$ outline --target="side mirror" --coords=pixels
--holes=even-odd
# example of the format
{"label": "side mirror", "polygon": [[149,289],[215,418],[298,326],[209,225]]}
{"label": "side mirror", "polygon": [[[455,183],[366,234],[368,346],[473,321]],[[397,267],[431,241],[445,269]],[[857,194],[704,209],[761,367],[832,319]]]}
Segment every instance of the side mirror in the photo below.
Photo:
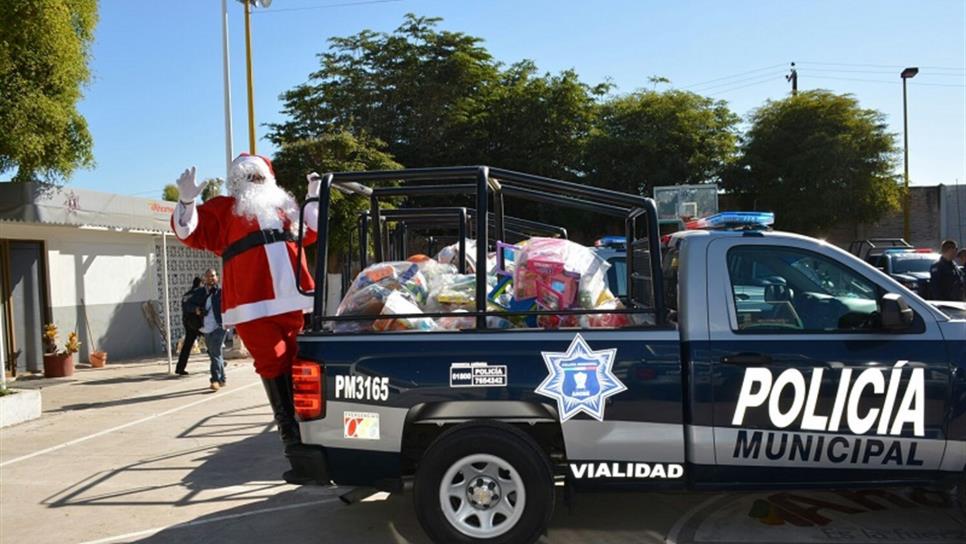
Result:
{"label": "side mirror", "polygon": [[914,313],[900,294],[892,293],[887,293],[880,298],[879,303],[879,311],[883,328],[890,331],[900,331],[908,329],[912,324],[914,320]]}

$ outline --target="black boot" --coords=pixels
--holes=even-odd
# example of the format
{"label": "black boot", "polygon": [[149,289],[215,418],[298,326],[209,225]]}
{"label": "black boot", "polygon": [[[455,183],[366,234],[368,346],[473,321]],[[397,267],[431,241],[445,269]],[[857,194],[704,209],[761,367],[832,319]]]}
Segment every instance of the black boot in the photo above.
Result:
{"label": "black boot", "polygon": [[295,419],[295,413],[293,401],[293,395],[290,374],[283,374],[273,379],[261,379],[271,405],[281,440],[286,447],[296,445],[301,442],[298,424]]}
{"label": "black boot", "polygon": [[285,454],[293,469],[283,473],[283,479],[289,483],[299,485],[315,483],[316,478],[300,469],[302,465],[299,461],[301,450],[308,447],[303,445],[302,446],[298,424],[295,418],[291,380],[291,374],[284,374],[272,379],[262,379],[263,385],[270,403],[280,436],[285,448]]}

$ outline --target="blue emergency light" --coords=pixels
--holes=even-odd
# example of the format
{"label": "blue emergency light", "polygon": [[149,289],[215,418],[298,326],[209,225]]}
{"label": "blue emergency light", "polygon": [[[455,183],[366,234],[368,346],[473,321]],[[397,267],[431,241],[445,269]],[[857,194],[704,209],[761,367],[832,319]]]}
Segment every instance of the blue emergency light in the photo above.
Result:
{"label": "blue emergency light", "polygon": [[602,247],[607,248],[624,249],[626,245],[626,237],[614,235],[607,235],[595,241],[594,246],[600,248]]}
{"label": "blue emergency light", "polygon": [[745,212],[730,211],[726,212],[721,212],[710,216],[690,221],[685,225],[689,229],[719,230],[730,229],[753,228],[767,228],[774,224],[775,217],[773,212]]}

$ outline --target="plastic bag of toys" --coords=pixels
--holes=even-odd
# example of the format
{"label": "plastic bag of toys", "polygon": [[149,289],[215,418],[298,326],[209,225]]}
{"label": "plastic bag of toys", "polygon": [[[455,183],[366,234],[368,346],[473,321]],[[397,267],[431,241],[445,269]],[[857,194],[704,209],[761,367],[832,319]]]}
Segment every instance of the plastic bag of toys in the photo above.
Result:
{"label": "plastic bag of toys", "polygon": [[[450,264],[458,268],[459,260],[458,255],[459,251],[458,242],[442,248],[437,254],[436,259],[440,264]],[[466,239],[466,273],[475,273],[476,269],[476,240],[472,239]],[[496,252],[489,252],[487,256],[487,271],[492,272],[497,265],[497,257]]]}
{"label": "plastic bag of toys", "polygon": [[606,288],[606,273],[611,265],[588,248],[568,240],[552,238],[532,238],[517,252],[513,274],[514,299],[518,301],[533,299],[540,308],[551,310],[574,308],[594,308]]}
{"label": "plastic bag of toys", "polygon": [[458,309],[470,310],[475,309],[475,300],[476,278],[475,274],[454,274],[440,275],[435,278],[426,306],[427,311],[452,311]]}
{"label": "plastic bag of toys", "polygon": [[[376,301],[366,301],[364,296],[362,300],[356,299],[356,293],[360,291],[377,294],[382,294],[379,290],[364,291],[368,286],[377,285],[390,291],[403,290],[410,294],[417,304],[425,304],[428,294],[427,281],[420,268],[420,264],[404,261],[371,264],[357,275],[337,309],[336,315],[364,315],[357,312],[347,313],[352,306],[368,306]],[[377,301],[385,301],[383,297]]]}
{"label": "plastic bag of toys", "polygon": [[[443,247],[438,253],[436,257],[436,261],[441,264],[447,264],[452,265],[458,269],[459,265],[459,244],[457,242],[450,245]],[[476,241],[473,239],[465,239],[466,263],[466,273],[471,273],[475,272],[476,256]]]}
{"label": "plastic bag of toys", "polygon": [[[374,322],[372,328],[377,331],[391,331],[414,330],[430,331],[438,328],[436,323],[432,318],[410,317],[402,317],[393,319],[379,319]],[[401,291],[392,291],[385,301],[381,314],[391,316],[391,315],[422,314],[422,310],[417,306],[408,293]]]}
{"label": "plastic bag of toys", "polygon": [[[579,323],[582,328],[620,328],[632,325],[631,314],[617,313],[603,313],[601,314],[588,314],[579,316]],[[623,309],[624,306],[619,299],[612,298],[593,309],[604,310],[610,310]]]}
{"label": "plastic bag of toys", "polygon": [[[440,329],[451,330],[472,329],[476,327],[476,321],[475,317],[466,315],[468,316],[449,316],[440,318],[437,320],[437,324]],[[458,309],[453,311],[456,313],[466,313],[467,311],[462,309]]]}

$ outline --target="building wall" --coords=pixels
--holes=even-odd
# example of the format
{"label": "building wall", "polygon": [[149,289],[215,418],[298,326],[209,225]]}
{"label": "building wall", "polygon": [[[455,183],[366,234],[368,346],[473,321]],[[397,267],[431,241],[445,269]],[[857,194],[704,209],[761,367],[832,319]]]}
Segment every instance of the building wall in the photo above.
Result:
{"label": "building wall", "polygon": [[960,247],[966,246],[966,185],[943,185],[943,194],[942,207],[944,211],[944,221],[942,225],[942,232],[940,238],[945,239],[952,239],[957,241]]}
{"label": "building wall", "polygon": [[[193,249],[186,246],[173,236],[169,236],[167,240],[167,249],[168,265],[167,269],[172,341],[175,348],[179,339],[183,337],[185,331],[181,315],[181,296],[190,289],[194,277],[203,277],[204,272],[209,268],[214,268],[221,275],[221,260],[212,253]],[[164,280],[162,275],[163,267],[159,266],[155,268],[156,284],[156,300],[160,301],[164,299]],[[160,264],[162,263],[163,249],[162,240],[160,236],[154,238],[154,250]],[[157,313],[160,323],[164,323],[163,305],[156,305]]]}
{"label": "building wall", "polygon": [[[153,236],[114,231],[84,230],[73,227],[3,223],[1,237],[13,239],[43,240],[46,244],[49,297],[52,318],[60,331],[60,341],[65,342],[68,332],[77,330],[82,344],[79,361],[86,361],[91,350],[91,336],[98,349],[108,352],[111,359],[121,359],[161,353],[161,337],[144,316],[142,306],[144,302],[155,298],[157,292]],[[90,326],[89,331],[84,316],[85,306]]]}
{"label": "building wall", "polygon": [[[948,210],[948,204],[943,197],[943,186],[912,186],[910,193],[910,237],[907,241],[915,247],[938,248],[942,238],[941,227],[944,222],[942,210]],[[827,237],[829,241],[846,249],[851,241],[874,238],[904,238],[903,212],[899,210],[889,214],[878,222],[871,224],[855,223],[843,225],[831,231]]]}

